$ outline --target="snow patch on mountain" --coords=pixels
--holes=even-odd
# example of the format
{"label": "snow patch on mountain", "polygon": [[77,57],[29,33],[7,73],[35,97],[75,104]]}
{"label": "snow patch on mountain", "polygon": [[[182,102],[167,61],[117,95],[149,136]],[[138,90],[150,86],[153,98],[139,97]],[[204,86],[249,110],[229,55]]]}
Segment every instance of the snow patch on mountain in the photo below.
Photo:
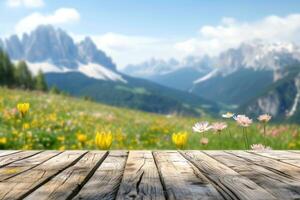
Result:
{"label": "snow patch on mountain", "polygon": [[273,73],[274,81],[278,80],[285,76],[284,71],[284,67],[288,66],[300,61],[300,47],[292,43],[268,43],[260,41],[251,41],[253,42],[245,43],[241,44],[238,48],[230,49],[222,53],[218,56],[211,59],[215,60],[212,63],[215,69],[206,75],[197,79],[193,84],[199,84],[217,75],[222,76],[226,76],[235,72],[241,69],[252,69],[256,71],[267,70]]}
{"label": "snow patch on mountain", "polygon": [[195,84],[197,84],[205,81],[217,75],[219,71],[218,69],[215,69],[206,75],[202,77],[201,77],[193,82]]}
{"label": "snow patch on mountain", "polygon": [[[29,70],[34,74],[32,75],[37,75],[39,71],[43,71],[41,72],[46,73],[52,72],[59,73],[69,72],[72,71],[72,70],[65,67],[57,67],[57,66],[47,62],[36,63],[32,63],[27,61],[26,63],[27,63]],[[16,60],[15,62],[17,62]]]}
{"label": "snow patch on mountain", "polygon": [[[79,63],[78,64],[79,67],[76,69],[72,69],[65,67],[59,67],[55,65],[48,62],[35,63],[27,62],[26,62],[30,71],[31,71],[33,75],[37,75],[40,70],[44,73],[60,73],[75,72],[79,72],[89,77],[101,80],[118,81],[125,83],[127,83],[127,81],[121,75],[116,72],[106,68],[105,67],[98,64],[92,63],[85,64]],[[19,61],[13,61],[16,63]]]}
{"label": "snow patch on mountain", "polygon": [[89,77],[97,79],[106,80],[116,81],[120,81],[124,83],[128,83],[127,82],[121,75],[98,64],[93,63],[89,63],[85,65],[79,65],[78,71],[84,74]]}
{"label": "snow patch on mountain", "polygon": [[287,114],[287,117],[290,117],[294,115],[294,114],[297,110],[300,98],[300,76],[298,75],[295,79],[295,85],[297,89],[297,93],[295,98],[294,101],[294,102],[291,109]]}

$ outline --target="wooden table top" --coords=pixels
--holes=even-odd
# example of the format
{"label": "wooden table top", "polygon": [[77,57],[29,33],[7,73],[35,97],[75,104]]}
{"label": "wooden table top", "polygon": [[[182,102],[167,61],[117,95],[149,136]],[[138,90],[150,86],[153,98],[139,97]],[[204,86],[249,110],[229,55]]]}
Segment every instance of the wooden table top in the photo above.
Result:
{"label": "wooden table top", "polygon": [[207,200],[218,199],[259,199],[263,200],[272,199],[300,199],[300,151],[175,151],[0,151],[0,199],[32,199],[36,200],[51,199],[168,199],[186,200],[191,199],[203,199]]}

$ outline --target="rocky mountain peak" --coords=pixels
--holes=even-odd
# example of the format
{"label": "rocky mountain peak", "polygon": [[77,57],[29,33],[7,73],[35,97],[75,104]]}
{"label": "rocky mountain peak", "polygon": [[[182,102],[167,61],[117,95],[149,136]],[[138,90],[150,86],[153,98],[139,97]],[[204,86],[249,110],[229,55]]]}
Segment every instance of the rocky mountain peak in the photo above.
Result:
{"label": "rocky mountain peak", "polygon": [[18,60],[23,59],[31,63],[48,63],[57,67],[60,68],[77,69],[80,65],[90,63],[94,63],[100,65],[109,69],[115,70],[116,67],[111,58],[106,55],[103,51],[99,50],[93,42],[91,38],[88,37],[78,44],[75,43],[71,36],[70,36],[63,30],[59,28],[55,28],[50,25],[40,25],[34,30],[28,34],[23,34],[22,38],[17,38],[19,36],[13,35],[4,41],[2,45],[7,52],[13,60]]}

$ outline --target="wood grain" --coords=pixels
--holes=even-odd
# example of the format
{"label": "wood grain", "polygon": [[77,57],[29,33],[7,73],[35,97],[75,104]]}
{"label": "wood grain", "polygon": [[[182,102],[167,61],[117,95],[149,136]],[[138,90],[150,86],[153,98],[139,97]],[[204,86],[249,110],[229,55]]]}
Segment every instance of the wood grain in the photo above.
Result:
{"label": "wood grain", "polygon": [[48,182],[36,190],[24,199],[30,200],[34,200],[36,199],[41,200],[45,199],[52,200],[62,200],[70,198],[74,193],[78,192],[81,187],[82,187],[92,174],[99,166],[105,158],[106,152],[104,151],[93,151],[86,154],[74,165],[68,168],[56,176]]}
{"label": "wood grain", "polygon": [[237,172],[243,176],[248,178],[265,189],[279,199],[284,199],[288,200],[295,199],[300,199],[300,182],[289,178],[280,174],[275,173],[263,167],[259,166],[254,163],[228,153],[220,151],[207,151],[205,153]]}
{"label": "wood grain", "polygon": [[206,199],[204,200],[221,199],[247,200],[252,199],[300,199],[300,152],[282,151],[151,151],[124,151],[62,151],[4,151],[0,150],[0,199],[10,200],[21,199],[31,200],[58,199],[81,199],[94,200],[98,199],[137,200],[144,199],[175,200]]}
{"label": "wood grain", "polygon": [[3,167],[12,163],[16,161],[24,159],[32,156],[37,154],[41,152],[42,151],[23,151],[15,154],[13,153],[14,154],[9,154],[2,157],[0,157],[0,167]]}
{"label": "wood grain", "polygon": [[59,154],[59,152],[57,151],[48,151],[46,152],[42,152],[38,154],[32,156],[25,159],[19,160],[12,163],[4,167],[0,168],[0,181],[3,181],[18,175],[37,166],[46,161]]}
{"label": "wood grain", "polygon": [[214,183],[215,187],[224,195],[228,196],[232,199],[243,199],[247,200],[258,199],[263,200],[272,199],[276,199],[274,196],[258,185],[249,179],[241,175],[235,171],[200,151],[189,151],[185,152],[182,152],[185,157],[191,161],[210,181]]}
{"label": "wood grain", "polygon": [[162,177],[162,180],[165,186],[166,192],[169,200],[177,200],[184,199],[188,200],[197,199],[203,199],[207,200],[218,199],[223,199],[222,197],[203,175],[192,165],[179,153],[175,151],[154,151],[153,154],[157,164],[159,170]]}
{"label": "wood grain", "polygon": [[74,199],[95,200],[108,200],[115,199],[123,174],[127,158],[128,152],[124,151],[111,151],[104,161],[88,181],[74,198]]}
{"label": "wood grain", "polygon": [[251,153],[263,156],[277,160],[283,162],[294,165],[295,166],[300,167],[300,154],[292,152],[284,151],[250,151],[250,153]]}
{"label": "wood grain", "polygon": [[274,172],[275,173],[280,174],[294,180],[300,180],[300,168],[286,163],[284,163],[274,159],[265,157],[263,156],[253,154],[248,152],[242,151],[227,151],[230,153],[237,156],[242,158],[248,161],[252,162],[269,170]]}
{"label": "wood grain", "polygon": [[157,169],[151,151],[130,151],[127,161],[122,181],[121,185],[116,199],[120,200],[127,199],[142,199],[165,200],[163,189]]}
{"label": "wood grain", "polygon": [[22,151],[14,150],[1,150],[0,153],[0,158],[8,155],[13,154],[20,152]]}
{"label": "wood grain", "polygon": [[17,199],[21,199],[27,196],[33,191],[48,181],[56,175],[65,169],[76,163],[80,157],[87,153],[84,151],[66,151],[59,155],[30,170],[23,173],[19,175],[4,181],[0,181],[0,199],[10,199],[8,200]]}

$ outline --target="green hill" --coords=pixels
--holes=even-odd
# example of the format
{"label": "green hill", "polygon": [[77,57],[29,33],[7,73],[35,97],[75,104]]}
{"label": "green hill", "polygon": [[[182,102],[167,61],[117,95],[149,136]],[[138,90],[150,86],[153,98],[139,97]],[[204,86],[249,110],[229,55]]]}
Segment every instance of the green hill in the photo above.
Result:
{"label": "green hill", "polygon": [[123,75],[128,83],[110,81],[106,80],[101,80],[90,78],[80,73],[74,72],[70,72],[68,73],[50,73],[46,74],[47,83],[50,87],[56,85],[59,89],[68,93],[74,96],[87,96],[96,101],[111,105],[136,109],[150,112],[167,114],[174,113],[181,115],[186,115],[199,116],[205,113],[218,113],[220,109],[216,103],[186,92],[173,89],[145,80],[131,77]]}
{"label": "green hill", "polygon": [[[243,141],[242,130],[233,120],[227,121],[230,128],[220,135],[215,134],[211,131],[204,134],[209,140],[208,146],[201,145],[199,141],[203,134],[192,133],[192,127],[195,122],[204,120],[215,121],[221,121],[221,119],[214,119],[208,116],[200,118],[184,117],[173,115],[162,115],[109,106],[67,96],[48,94],[40,92],[33,92],[0,88],[0,149],[95,149],[94,141],[96,131],[112,132],[113,136],[113,142],[112,149],[174,149],[171,139],[171,134],[181,131],[187,131],[189,138],[186,149],[243,149],[244,145]],[[299,137],[291,134],[300,129],[295,125],[273,125],[266,129],[270,131],[277,130],[277,136],[267,137],[268,146],[269,145],[276,149],[299,148],[295,141],[299,140]],[[261,131],[262,127],[255,124],[248,129],[250,144],[263,142]],[[30,102],[30,109],[26,118],[21,118],[15,106],[21,102]]]}

